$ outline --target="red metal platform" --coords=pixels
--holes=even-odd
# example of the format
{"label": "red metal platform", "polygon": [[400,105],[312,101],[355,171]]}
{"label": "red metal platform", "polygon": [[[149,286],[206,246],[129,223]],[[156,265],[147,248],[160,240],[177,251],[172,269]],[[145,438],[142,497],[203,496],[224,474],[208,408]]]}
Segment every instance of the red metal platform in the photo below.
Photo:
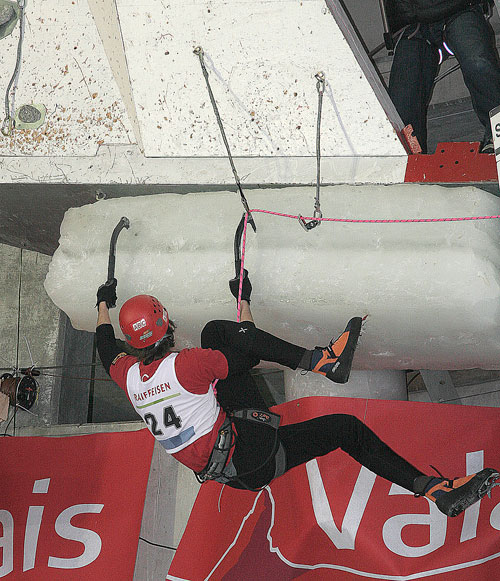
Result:
{"label": "red metal platform", "polygon": [[452,142],[450,143],[439,143],[434,154],[409,154],[405,178],[405,182],[438,183],[465,183],[498,182],[497,166],[494,154],[479,154],[479,142]]}

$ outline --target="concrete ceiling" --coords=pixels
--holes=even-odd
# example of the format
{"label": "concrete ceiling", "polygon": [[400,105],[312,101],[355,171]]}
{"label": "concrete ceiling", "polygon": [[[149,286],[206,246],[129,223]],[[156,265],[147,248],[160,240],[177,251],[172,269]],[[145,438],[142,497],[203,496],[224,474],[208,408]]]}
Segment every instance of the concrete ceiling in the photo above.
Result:
{"label": "concrete ceiling", "polygon": [[[97,191],[104,191],[108,197],[140,195],[164,192],[185,193],[189,191],[197,191],[195,186],[147,185],[36,183],[1,183],[0,188],[0,218],[2,225],[0,232],[0,243],[35,250],[51,256],[57,246],[60,225],[65,211],[69,208],[95,202]],[[470,99],[459,70],[447,77],[436,86],[429,114],[429,152],[433,150],[438,141],[473,141],[482,139],[482,128],[472,110]],[[378,2],[371,0],[344,0],[344,5],[369,52],[381,43],[383,31]],[[391,58],[384,49],[374,57],[374,63],[382,78],[387,81],[391,63]],[[491,23],[496,34],[500,36],[500,20],[495,10]],[[227,185],[222,188],[204,185],[203,190],[231,189]],[[451,59],[442,66],[445,71],[456,63]]]}

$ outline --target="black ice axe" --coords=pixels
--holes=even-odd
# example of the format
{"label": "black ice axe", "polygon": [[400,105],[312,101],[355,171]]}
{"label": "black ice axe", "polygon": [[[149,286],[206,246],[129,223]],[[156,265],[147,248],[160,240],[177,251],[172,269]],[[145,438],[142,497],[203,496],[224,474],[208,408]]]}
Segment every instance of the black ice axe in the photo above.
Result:
{"label": "black ice axe", "polygon": [[244,213],[241,219],[236,230],[234,240],[234,248],[235,270],[235,274],[236,278],[240,278],[241,262],[241,246],[242,236],[244,228],[245,219],[245,215]]}
{"label": "black ice axe", "polygon": [[110,244],[108,264],[108,271],[107,280],[105,284],[106,286],[110,286],[113,282],[115,271],[115,256],[117,240],[120,233],[123,228],[129,229],[130,225],[130,220],[126,217],[122,217],[119,222],[114,229],[111,237]]}

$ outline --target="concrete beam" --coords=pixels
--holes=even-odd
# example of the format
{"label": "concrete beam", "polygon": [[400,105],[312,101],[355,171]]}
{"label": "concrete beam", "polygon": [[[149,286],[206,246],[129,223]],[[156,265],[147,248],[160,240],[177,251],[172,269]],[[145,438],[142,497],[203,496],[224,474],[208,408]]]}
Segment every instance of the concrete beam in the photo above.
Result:
{"label": "concrete beam", "polygon": [[134,101],[121,30],[116,4],[116,0],[89,0],[89,6],[95,21],[110,66],[117,84],[133,130],[136,141],[141,151],[144,149],[142,141],[141,132]]}
{"label": "concrete beam", "polygon": [[431,399],[432,402],[438,403],[442,403],[446,402],[454,404],[461,405],[460,397],[457,390],[454,385],[449,372],[448,371],[430,370],[420,370],[421,375]]}
{"label": "concrete beam", "polygon": [[[48,297],[43,287],[43,281],[48,270],[49,258],[39,253],[0,245],[0,277],[2,281],[2,300],[0,304],[0,319],[1,323],[0,344],[1,360],[0,367],[8,369],[17,366],[26,367],[31,365],[30,349],[35,365],[40,366],[60,365],[62,354],[60,339],[61,312]],[[39,388],[38,400],[31,409],[31,413],[18,409],[16,416],[16,427],[30,425],[45,425],[57,422],[60,382],[56,372],[47,371],[47,375],[43,375],[38,378]],[[9,409],[12,416],[14,407]]]}

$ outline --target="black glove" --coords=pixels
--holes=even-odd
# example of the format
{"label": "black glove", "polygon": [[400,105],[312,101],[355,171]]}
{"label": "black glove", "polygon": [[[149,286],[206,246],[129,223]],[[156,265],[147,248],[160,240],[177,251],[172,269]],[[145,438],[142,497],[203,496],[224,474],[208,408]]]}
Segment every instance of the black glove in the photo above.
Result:
{"label": "black glove", "polygon": [[[241,299],[250,302],[250,298],[252,290],[252,286],[249,279],[248,275],[248,271],[244,268],[243,273],[242,290]],[[229,287],[232,294],[237,300],[238,298],[239,288],[240,276],[234,278],[229,281]]]}
{"label": "black glove", "polygon": [[112,308],[116,307],[117,296],[116,293],[117,283],[117,279],[113,278],[111,281],[101,285],[97,292],[97,301],[96,306],[98,307],[100,302],[105,302],[108,308]]}

